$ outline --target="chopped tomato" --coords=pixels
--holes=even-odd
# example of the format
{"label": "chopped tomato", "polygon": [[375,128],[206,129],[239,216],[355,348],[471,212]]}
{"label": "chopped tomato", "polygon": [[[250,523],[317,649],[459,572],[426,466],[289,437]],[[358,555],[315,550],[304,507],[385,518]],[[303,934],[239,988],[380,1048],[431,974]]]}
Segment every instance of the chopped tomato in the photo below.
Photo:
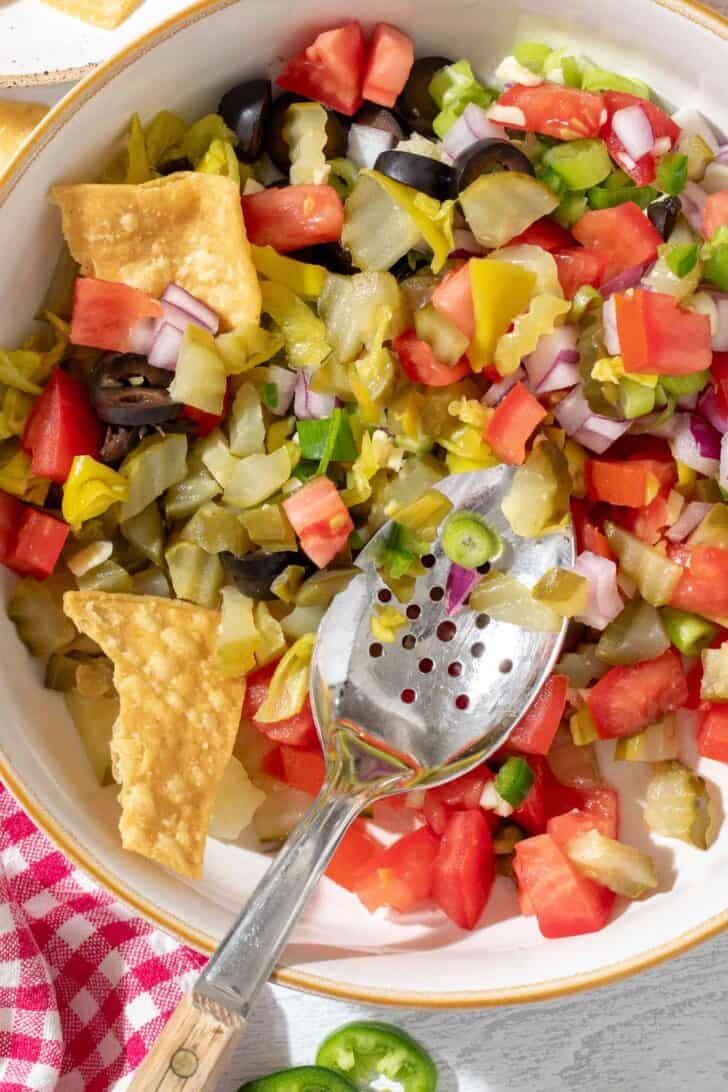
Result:
{"label": "chopped tomato", "polygon": [[391,25],[380,22],[375,28],[370,44],[364,73],[362,95],[364,99],[390,108],[394,106],[407,81],[414,62],[414,45],[412,39]]}
{"label": "chopped tomato", "polygon": [[455,324],[471,342],[475,334],[475,319],[469,261],[457,268],[449,271],[435,289],[431,301],[434,308]]}
{"label": "chopped tomato", "polygon": [[346,115],[353,115],[361,104],[365,57],[365,44],[361,25],[355,20],[342,26],[320,33],[311,45],[289,61],[275,83],[281,88],[319,102]]}
{"label": "chopped tomato", "polygon": [[612,667],[588,692],[587,703],[600,738],[615,738],[634,734],[658,720],[665,714],[682,706],[688,695],[687,681],[680,657],[672,647],[655,660],[641,662],[625,667]]}
{"label": "chopped tomato", "polygon": [[706,545],[693,546],[675,545],[668,547],[668,557],[685,569],[670,600],[670,605],[691,612],[720,621],[728,618],[728,550]]}
{"label": "chopped tomato", "polygon": [[594,520],[594,512],[584,501],[577,498],[571,498],[571,513],[578,553],[589,551],[610,560],[614,560],[614,555],[610,547],[606,536]]}
{"label": "chopped tomato", "polygon": [[495,861],[491,833],[483,811],[477,810],[458,812],[449,819],[434,866],[433,894],[441,909],[457,924],[464,929],[473,929],[477,924],[486,906],[495,876]]}
{"label": "chopped tomato", "polygon": [[161,304],[144,293],[124,284],[80,276],[75,282],[70,335],[72,344],[123,353],[138,352],[147,340],[152,325],[163,314]]}
{"label": "chopped tomato", "polygon": [[728,763],[728,706],[724,704],[711,703],[703,713],[701,717],[697,740],[698,751],[702,756]]}
{"label": "chopped tomato", "polygon": [[673,295],[638,289],[627,293],[615,295],[617,327],[622,358],[626,372],[665,375],[687,375],[710,368],[712,359],[710,316],[683,309]]}
{"label": "chopped tomato", "polygon": [[433,889],[434,869],[440,848],[440,840],[425,826],[404,836],[387,849],[378,853],[370,862],[369,867],[360,878],[356,885],[356,893],[370,912],[384,905],[405,913],[414,909],[431,896]]}
{"label": "chopped tomato", "polygon": [[24,505],[17,528],[17,535],[8,555],[4,560],[8,568],[21,575],[26,575],[42,581],[53,573],[70,530],[67,524],[46,512],[37,510],[28,505]]}
{"label": "chopped tomato", "polygon": [[303,550],[321,570],[346,546],[348,538],[354,527],[351,517],[332,481],[324,476],[312,479],[283,502],[283,507],[290,522],[298,536]]}
{"label": "chopped tomato", "polygon": [[242,713],[243,718],[252,721],[256,728],[274,741],[300,747],[310,747],[316,743],[317,735],[309,698],[307,697],[300,712],[292,717],[276,722],[261,722],[256,719],[257,712],[267,696],[272,677],[277,666],[277,662],[266,665],[250,673],[246,680],[246,689]]}
{"label": "chopped tomato", "polygon": [[557,780],[545,758],[539,755],[527,755],[527,761],[534,774],[534,781],[523,803],[513,813],[512,819],[531,834],[540,834],[545,831],[547,822],[550,817],[580,806],[583,801],[583,795],[581,791],[565,785]]}
{"label": "chopped tomato", "polygon": [[715,352],[712,359],[711,370],[717,396],[720,406],[724,413],[728,414],[728,352]]}
{"label": "chopped tomato", "polygon": [[600,252],[606,261],[602,284],[625,270],[654,261],[657,256],[657,249],[664,241],[640,207],[632,202],[626,202],[614,208],[587,211],[572,229],[575,237],[584,247],[593,248]]}
{"label": "chopped tomato", "polygon": [[485,439],[502,461],[511,465],[520,465],[526,460],[526,443],[535,429],[547,417],[547,412],[537,399],[530,393],[523,383],[519,382],[509,391],[497,406],[485,430]]}
{"label": "chopped tomato", "polygon": [[[545,83],[537,86],[517,85],[505,91],[497,101],[497,106],[514,107],[514,115],[503,121],[509,128],[520,129],[566,140],[594,138],[599,135],[604,104],[602,95]],[[515,112],[520,111],[523,116],[523,122]]]}
{"label": "chopped tomato", "polygon": [[721,227],[728,226],[728,191],[724,190],[713,194],[709,194],[703,206],[702,221],[702,234],[706,240],[711,240],[716,231]]}
{"label": "chopped tomato", "polygon": [[618,833],[618,799],[616,791],[608,785],[590,790],[583,790],[583,799],[578,807],[549,818],[547,825],[547,831],[559,844],[563,844],[578,834],[595,828],[607,837],[616,838]]}
{"label": "chopped tomato", "polygon": [[552,837],[546,834],[522,840],[514,847],[518,878],[536,915],[540,930],[546,938],[555,938],[579,935],[597,931],[607,924],[615,896],[605,887],[581,875]]}
{"label": "chopped tomato", "polygon": [[663,490],[647,505],[641,508],[617,509],[613,514],[616,521],[643,541],[649,544],[655,544],[670,521],[670,506],[668,498],[669,490]]}
{"label": "chopped tomato", "polygon": [[66,481],[74,458],[78,455],[89,455],[98,459],[102,428],[93,410],[85,388],[79,381],[58,367],[52,372],[47,384],[34,406],[21,441],[23,449],[32,456],[32,470],[34,475],[62,484]]}
{"label": "chopped tomato", "polygon": [[0,491],[0,562],[6,563],[14,548],[23,511],[23,505],[21,501],[7,493]]}
{"label": "chopped tomato", "polygon": [[[440,836],[444,833],[449,819],[454,812],[472,810],[480,806],[481,799],[486,783],[494,779],[495,775],[487,765],[481,765],[476,769],[449,782],[426,792],[423,808],[424,817],[434,832]],[[493,827],[497,825],[497,818],[492,812],[487,817],[492,820]]]}
{"label": "chopped tomato", "polygon": [[[282,774],[281,779],[288,785],[315,796],[320,792],[323,785],[325,772],[324,758],[320,751],[304,750],[281,743],[279,756]],[[264,761],[264,769],[267,761],[267,755]]]}
{"label": "chopped tomato", "polygon": [[392,346],[397,354],[401,365],[408,378],[414,382],[434,387],[446,386],[459,381],[472,372],[467,358],[463,357],[459,362],[452,366],[443,363],[436,358],[429,343],[418,338],[414,330],[410,329],[392,340]]}
{"label": "chopped tomato", "polygon": [[611,461],[607,459],[587,459],[585,467],[585,473],[589,500],[636,508],[641,508],[653,500],[660,486],[660,482],[655,473],[652,461],[646,460]]}
{"label": "chopped tomato", "polygon": [[349,891],[354,892],[363,875],[380,852],[382,847],[367,832],[363,821],[359,818],[350,827],[339,844],[325,872],[326,876]]}
{"label": "chopped tomato", "polygon": [[559,280],[562,289],[566,298],[573,299],[580,288],[589,285],[596,288],[602,283],[606,264],[606,258],[602,252],[595,248],[580,246],[575,246],[552,252],[556,262]]}
{"label": "chopped tomato", "polygon": [[544,217],[529,226],[520,234],[512,239],[508,245],[536,245],[549,252],[554,253],[562,249],[572,247],[574,243],[573,236],[564,228],[548,217]]}
{"label": "chopped tomato", "polygon": [[559,726],[565,708],[569,681],[566,676],[554,674],[549,677],[530,708],[513,729],[508,740],[508,747],[528,754],[546,755],[550,748]]}
{"label": "chopped tomato", "polygon": [[578,835],[597,829],[600,833],[610,836],[605,828],[607,824],[588,812],[580,809],[575,809],[552,818],[547,822],[547,834],[552,837],[558,845],[562,846]]}
{"label": "chopped tomato", "polygon": [[629,156],[613,128],[613,117],[617,111],[637,106],[647,116],[655,141],[668,138],[671,147],[677,143],[680,135],[680,129],[665,112],[650,102],[625,92],[606,91],[604,97],[607,119],[603,127],[602,133],[611,156],[638,186],[647,185],[654,181],[656,172],[656,156],[652,149],[636,162]]}
{"label": "chopped tomato", "polygon": [[519,863],[518,859],[515,855],[512,859],[512,868],[517,887],[517,896],[521,913],[525,916],[535,916],[535,911],[521,879]]}
{"label": "chopped tomato", "polygon": [[343,203],[333,187],[326,185],[289,185],[281,187],[273,187],[241,198],[247,236],[252,244],[262,246],[269,245],[283,254],[317,244],[337,242],[342,234],[344,216]]}

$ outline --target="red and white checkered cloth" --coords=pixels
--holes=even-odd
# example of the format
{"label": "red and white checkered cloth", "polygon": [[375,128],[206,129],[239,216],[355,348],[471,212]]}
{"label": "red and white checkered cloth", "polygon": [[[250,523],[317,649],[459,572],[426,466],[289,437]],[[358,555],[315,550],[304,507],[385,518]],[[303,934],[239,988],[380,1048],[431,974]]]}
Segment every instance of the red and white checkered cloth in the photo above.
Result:
{"label": "red and white checkered cloth", "polygon": [[134,915],[75,868],[36,828],[7,790],[0,783],[0,1092],[122,1092],[184,992],[189,988],[206,960]]}

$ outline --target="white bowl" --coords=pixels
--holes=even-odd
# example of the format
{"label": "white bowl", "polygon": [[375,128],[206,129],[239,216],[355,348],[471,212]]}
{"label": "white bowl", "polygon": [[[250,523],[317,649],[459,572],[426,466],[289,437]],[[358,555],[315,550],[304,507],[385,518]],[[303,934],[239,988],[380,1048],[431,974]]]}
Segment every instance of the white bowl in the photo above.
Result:
{"label": "white bowl", "polygon": [[[368,23],[384,18],[414,34],[419,54],[465,55],[485,73],[520,39],[540,39],[588,52],[600,65],[643,78],[675,104],[693,103],[728,132],[723,66],[728,52],[728,22],[683,0],[516,0],[368,0],[367,4],[325,0],[206,0],[175,17],[89,76],[49,115],[0,185],[0,346],[14,346],[28,333],[29,319],[42,298],[59,245],[59,217],[45,200],[50,183],[93,179],[134,110],[147,117],[166,107],[193,117],[214,108],[222,91],[242,78],[272,69],[315,30],[361,13]],[[355,898],[325,880],[287,950],[277,980],[290,985],[361,1000],[423,1006],[485,1005],[542,998],[609,981],[679,952],[728,925],[728,824],[707,854],[672,841],[655,847],[661,890],[648,900],[629,905],[601,933],[559,941],[542,939],[532,918],[519,917],[512,884],[500,878],[481,928],[469,935],[434,913],[396,920],[369,916]],[[80,745],[57,697],[42,689],[38,672],[3,612],[0,618],[0,679],[4,695],[0,773],[36,822],[85,870],[146,917],[205,952],[211,951],[265,868],[266,858],[245,847],[209,840],[203,881],[188,884],[120,848],[114,791],[95,788]],[[615,771],[604,753],[605,773],[623,788],[623,832],[626,840],[648,847],[637,799],[644,781],[641,770]],[[728,793],[728,766],[705,760],[698,766],[719,792]]]}

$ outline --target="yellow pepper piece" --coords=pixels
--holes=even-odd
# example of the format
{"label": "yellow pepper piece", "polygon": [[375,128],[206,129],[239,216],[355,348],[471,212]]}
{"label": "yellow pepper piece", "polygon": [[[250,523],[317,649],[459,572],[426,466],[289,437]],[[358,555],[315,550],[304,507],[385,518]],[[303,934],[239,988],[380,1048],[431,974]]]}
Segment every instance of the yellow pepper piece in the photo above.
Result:
{"label": "yellow pepper piece", "polygon": [[440,202],[400,182],[395,181],[373,170],[362,170],[360,174],[369,176],[379,184],[390,196],[393,200],[409,214],[427,243],[433,250],[432,271],[437,274],[442,268],[453,246],[452,224],[454,209],[454,202]]}
{"label": "yellow pepper piece", "polygon": [[676,460],[678,479],[675,489],[688,499],[692,496],[697,478],[697,474],[695,470],[680,461]]}
{"label": "yellow pepper piece", "polygon": [[75,457],[63,490],[62,513],[65,520],[72,526],[77,527],[87,520],[100,516],[116,503],[126,501],[129,493],[129,482],[125,476],[87,455]]}
{"label": "yellow pepper piece", "polygon": [[619,383],[620,379],[625,377],[639,385],[652,389],[657,386],[659,376],[650,374],[626,373],[622,356],[600,358],[594,365],[591,372],[591,377],[602,382]]}
{"label": "yellow pepper piece", "polygon": [[528,311],[515,318],[513,331],[503,334],[495,349],[494,362],[501,375],[509,375],[516,371],[524,357],[534,351],[541,336],[552,332],[560,319],[568,313],[570,306],[569,301],[547,294],[533,297]]}
{"label": "yellow pepper piece", "polygon": [[477,372],[492,363],[497,344],[516,317],[528,306],[536,280],[535,274],[514,264],[489,260],[485,258],[472,258],[469,263],[476,327],[476,332],[468,353],[472,368]]}
{"label": "yellow pepper piece", "polygon": [[370,619],[370,629],[374,638],[383,643],[395,643],[397,632],[406,625],[407,621],[404,615],[395,608],[391,606],[377,605]]}
{"label": "yellow pepper piece", "polygon": [[278,664],[271,680],[266,698],[256,713],[256,719],[262,723],[274,722],[294,716],[301,710],[309,689],[310,666],[316,638],[316,634],[306,634],[295,642],[282,658]]}
{"label": "yellow pepper piece", "polygon": [[32,473],[31,458],[28,454],[21,450],[15,439],[2,446],[2,453],[0,457],[0,490],[25,500],[38,504],[44,503],[50,484],[48,480],[34,477]]}
{"label": "yellow pepper piece", "polygon": [[268,279],[285,286],[297,295],[307,299],[317,299],[321,293],[327,272],[323,266],[303,262],[278,254],[273,247],[252,245],[251,250],[254,264],[257,272]]}

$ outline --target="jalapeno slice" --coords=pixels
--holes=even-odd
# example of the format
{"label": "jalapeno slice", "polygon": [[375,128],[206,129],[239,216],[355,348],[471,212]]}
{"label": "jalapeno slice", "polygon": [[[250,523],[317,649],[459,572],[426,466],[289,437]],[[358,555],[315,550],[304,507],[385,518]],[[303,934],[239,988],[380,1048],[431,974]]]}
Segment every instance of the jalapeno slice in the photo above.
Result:
{"label": "jalapeno slice", "polygon": [[459,510],[452,513],[447,519],[442,530],[441,540],[443,549],[447,557],[454,563],[466,569],[475,569],[489,561],[495,560],[502,553],[502,543],[496,531],[487,525],[477,513],[466,510]]}
{"label": "jalapeno slice", "polygon": [[300,1067],[272,1073],[242,1085],[237,1092],[353,1092],[355,1086],[347,1079],[335,1071],[317,1065]]}
{"label": "jalapeno slice", "polygon": [[322,1043],[316,1059],[318,1064],[344,1075],[360,1090],[368,1089],[372,1080],[382,1075],[400,1084],[405,1092],[435,1092],[437,1085],[437,1073],[433,1061],[424,1049],[407,1034],[388,1024],[376,1022],[356,1022],[345,1026],[334,1032]]}

